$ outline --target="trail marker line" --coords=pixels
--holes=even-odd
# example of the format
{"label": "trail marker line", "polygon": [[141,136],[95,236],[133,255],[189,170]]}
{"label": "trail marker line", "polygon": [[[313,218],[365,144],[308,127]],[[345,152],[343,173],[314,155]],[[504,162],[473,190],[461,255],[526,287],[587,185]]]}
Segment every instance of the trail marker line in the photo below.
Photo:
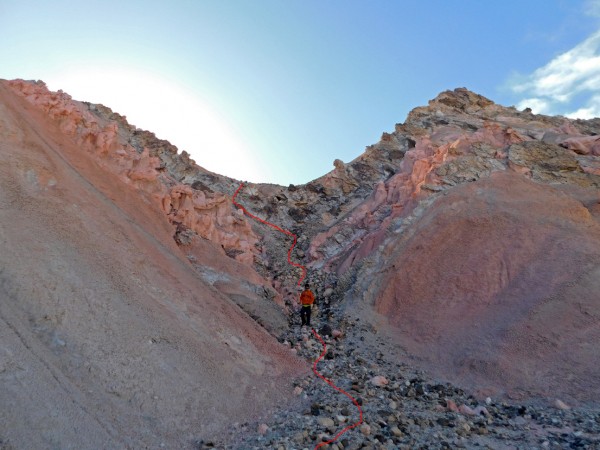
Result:
{"label": "trail marker line", "polygon": [[[326,344],[318,333],[312,328],[313,333],[323,346],[323,350],[319,357],[313,362],[313,371],[317,377],[321,379],[331,387],[349,398],[358,409],[359,413],[359,421],[346,427],[335,435],[331,440],[317,444],[313,450],[316,450],[323,446],[330,444],[337,440],[344,433],[360,425],[363,421],[363,413],[361,407],[355,398],[318,372],[317,365],[325,355],[327,351]],[[287,260],[289,264],[302,270],[302,274],[297,284],[300,286],[302,281],[306,276],[306,267],[300,264],[291,261],[291,255],[297,242],[297,235],[276,225],[258,217],[251,213],[244,207],[235,200],[240,191],[245,186],[242,182],[232,197],[232,201],[235,206],[242,210],[244,214],[288,236],[293,237],[293,242],[288,251]]]}
{"label": "trail marker line", "polygon": [[313,450],[316,450],[323,446],[330,444],[337,440],[344,433],[360,425],[363,421],[363,414],[362,409],[357,400],[344,390],[338,387],[331,381],[318,372],[317,367],[318,362],[323,358],[327,351],[327,348],[325,343],[318,333],[312,328],[313,333],[323,346],[323,350],[319,357],[314,361],[313,368],[314,373],[332,388],[348,397],[358,409],[359,413],[359,420],[353,424],[346,427],[339,432],[330,440],[317,444]]}
{"label": "trail marker line", "polygon": [[248,216],[293,238],[293,242],[288,251],[287,260],[289,264],[302,270],[302,274],[296,285],[300,286],[302,281],[306,276],[306,267],[300,264],[291,261],[291,255],[293,250],[296,245],[297,241],[297,235],[274,224],[260,218],[251,213],[244,207],[236,201],[236,197],[241,189],[245,186],[242,182],[235,192],[232,199],[233,204],[244,212]]}

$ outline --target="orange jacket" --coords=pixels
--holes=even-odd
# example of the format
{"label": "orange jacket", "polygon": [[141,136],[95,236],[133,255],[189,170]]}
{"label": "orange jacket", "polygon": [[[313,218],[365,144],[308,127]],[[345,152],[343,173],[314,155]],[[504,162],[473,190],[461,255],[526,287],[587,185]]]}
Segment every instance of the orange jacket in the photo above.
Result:
{"label": "orange jacket", "polygon": [[303,305],[312,305],[314,302],[315,298],[313,293],[308,289],[302,292],[300,296],[300,303]]}

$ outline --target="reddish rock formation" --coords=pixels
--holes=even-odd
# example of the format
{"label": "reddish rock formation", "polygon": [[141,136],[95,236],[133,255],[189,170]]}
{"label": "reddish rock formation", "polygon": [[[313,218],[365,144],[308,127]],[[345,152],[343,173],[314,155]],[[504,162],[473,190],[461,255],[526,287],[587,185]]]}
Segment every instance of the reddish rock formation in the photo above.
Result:
{"label": "reddish rock formation", "polygon": [[[330,284],[337,284],[336,296],[343,295],[354,306],[373,305],[376,312],[388,318],[400,346],[407,348],[440,376],[484,389],[545,396],[550,392],[585,401],[600,398],[596,368],[599,362],[587,343],[598,329],[598,305],[589,295],[596,287],[592,274],[597,267],[598,236],[597,225],[600,209],[600,159],[595,154],[600,125],[597,121],[574,121],[560,117],[539,116],[500,106],[463,88],[442,93],[426,107],[413,109],[406,121],[351,163],[334,162],[335,169],[321,178],[292,189],[270,186],[256,186],[259,195],[244,198],[255,211],[263,211],[266,218],[288,228],[298,227],[305,240],[298,245],[309,268],[309,277]],[[560,293],[575,283],[586,293],[582,298],[563,297]],[[295,277],[281,264],[269,265],[269,270],[286,274],[289,285]],[[543,321],[538,309],[553,302],[557,294],[564,301],[561,307],[547,307]],[[268,250],[283,244],[265,234],[262,241]],[[559,381],[570,376],[584,381],[566,384]],[[588,323],[585,334],[576,331],[577,323]],[[592,309],[581,316],[580,300]],[[538,342],[533,352],[521,343]],[[280,276],[276,286],[284,292]],[[569,354],[570,345],[581,349]],[[560,339],[551,333],[560,328]]]}
{"label": "reddish rock formation", "polygon": [[[261,283],[261,277],[245,264],[226,255],[220,245],[244,246],[241,241],[253,235],[242,217],[236,214],[225,195],[192,192],[191,187],[172,182],[159,170],[157,158],[121,143],[122,128],[92,117],[82,104],[72,102],[65,94],[49,94],[41,84],[0,82],[0,327],[2,335],[0,353],[0,433],[3,440],[22,448],[144,448],[149,447],[185,448],[199,439],[221,436],[235,422],[253,420],[293,394],[292,378],[310,370],[214,286],[235,281],[238,293],[252,299]],[[192,236],[192,244],[178,246],[173,238],[176,222],[204,233],[213,242]],[[206,271],[194,271],[196,265]]]}
{"label": "reddish rock formation", "polygon": [[[176,448],[193,433],[218,433],[223,423],[247,418],[293,392],[285,378],[303,370],[287,348],[283,350],[257,323],[277,337],[288,327],[286,314],[297,299],[298,270],[287,264],[288,237],[247,219],[230,202],[239,182],[205,170],[170,144],[127,123],[125,118],[105,107],[79,102],[62,92],[50,93],[42,82],[0,82],[0,238],[5,248],[0,258],[0,293],[10,301],[0,303],[0,317],[7,325],[8,352],[0,353],[0,402],[12,405],[0,418],[24,436],[33,421],[34,404],[54,405],[61,413],[54,428],[42,419],[30,447],[45,447],[45,433],[63,443],[82,442],[70,424],[70,416],[85,416],[77,425],[86,437],[116,447],[152,445],[154,433]],[[600,306],[597,295],[600,276],[600,120],[576,121],[506,108],[463,88],[444,92],[409,116],[352,162],[334,161],[333,171],[305,185],[287,187],[247,183],[237,200],[253,213],[300,236],[291,258],[309,268],[308,279],[320,300],[324,319],[331,305],[349,306],[348,315],[357,314],[439,376],[473,388],[516,396],[559,396],[569,403],[600,400],[600,360],[593,344],[600,336]],[[463,414],[486,414],[463,404]]]}
{"label": "reddish rock formation", "polygon": [[508,387],[508,391],[540,391],[549,396],[558,391],[581,395],[580,399],[600,396],[599,379],[573,380],[566,387],[563,376],[576,368],[579,373],[590,373],[600,366],[600,354],[584,343],[600,338],[597,320],[600,315],[600,303],[596,300],[600,277],[600,225],[581,203],[555,189],[539,185],[514,174],[497,172],[488,178],[457,188],[435,202],[412,227],[410,235],[396,241],[385,249],[386,272],[373,280],[382,289],[372,293],[377,311],[386,316],[397,329],[400,341],[416,354],[426,355],[433,369],[459,382],[497,388]]}
{"label": "reddish rock formation", "polygon": [[151,194],[160,205],[173,225],[182,225],[202,237],[220,245],[229,252],[234,252],[237,260],[247,263],[252,263],[255,252],[254,246],[258,240],[245,218],[235,214],[231,207],[230,197],[228,193],[204,192],[181,183],[164,172],[161,160],[157,155],[151,155],[147,147],[140,152],[129,143],[134,127],[102,117],[95,106],[75,101],[67,94],[60,91],[56,93],[49,91],[43,82],[34,83],[16,79],[7,83],[10,88],[55,121],[63,133],[74,138],[75,142],[84,150],[95,156],[95,162],[112,173],[119,174],[121,180]]}

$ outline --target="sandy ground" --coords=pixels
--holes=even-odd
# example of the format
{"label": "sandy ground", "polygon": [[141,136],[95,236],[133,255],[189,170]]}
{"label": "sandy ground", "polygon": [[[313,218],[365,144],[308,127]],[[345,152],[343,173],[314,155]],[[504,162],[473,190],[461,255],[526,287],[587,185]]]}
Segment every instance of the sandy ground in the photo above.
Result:
{"label": "sandy ground", "polygon": [[[233,423],[254,419],[291,395],[290,378],[308,369],[216,289],[202,281],[172,239],[173,230],[153,201],[98,167],[38,111],[0,85],[0,325],[0,440],[18,448],[159,448],[184,448],[196,440],[225,432]],[[205,255],[205,260],[213,260],[235,272],[234,262],[217,253]]]}
{"label": "sandy ground", "polygon": [[387,248],[389,263],[387,271],[374,280],[382,287],[376,298],[376,310],[391,320],[398,343],[434,373],[463,385],[478,387],[483,395],[505,393],[514,398],[527,398],[529,394],[551,398],[565,398],[569,401],[596,402],[600,400],[600,355],[595,344],[600,338],[600,229],[593,205],[590,210],[576,198],[554,187],[537,184],[511,172],[506,172],[454,189],[435,203],[403,238]]}

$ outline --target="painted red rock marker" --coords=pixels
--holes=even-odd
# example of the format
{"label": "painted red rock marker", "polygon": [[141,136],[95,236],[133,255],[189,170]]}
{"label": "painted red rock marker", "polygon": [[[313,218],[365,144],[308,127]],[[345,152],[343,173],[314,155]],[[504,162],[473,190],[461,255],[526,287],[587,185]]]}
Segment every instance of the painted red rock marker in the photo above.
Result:
{"label": "painted red rock marker", "polygon": [[[321,379],[331,387],[349,398],[358,409],[359,413],[359,420],[355,423],[346,427],[335,435],[331,440],[317,444],[314,450],[334,442],[344,433],[360,425],[363,421],[363,414],[360,404],[349,393],[338,387],[331,381],[318,372],[317,365],[325,355],[327,351],[326,344],[318,333],[312,328],[313,333],[323,346],[323,350],[319,357],[313,362],[313,371],[317,377]],[[297,242],[297,236],[293,233],[265,220],[258,217],[249,212],[240,204],[235,200],[240,190],[245,186],[242,182],[232,197],[233,204],[244,212],[244,214],[293,238],[293,242],[288,251],[287,259],[289,264],[302,270],[302,274],[297,284],[300,285],[306,274],[306,269],[303,265],[292,262],[291,257],[292,252]]]}

